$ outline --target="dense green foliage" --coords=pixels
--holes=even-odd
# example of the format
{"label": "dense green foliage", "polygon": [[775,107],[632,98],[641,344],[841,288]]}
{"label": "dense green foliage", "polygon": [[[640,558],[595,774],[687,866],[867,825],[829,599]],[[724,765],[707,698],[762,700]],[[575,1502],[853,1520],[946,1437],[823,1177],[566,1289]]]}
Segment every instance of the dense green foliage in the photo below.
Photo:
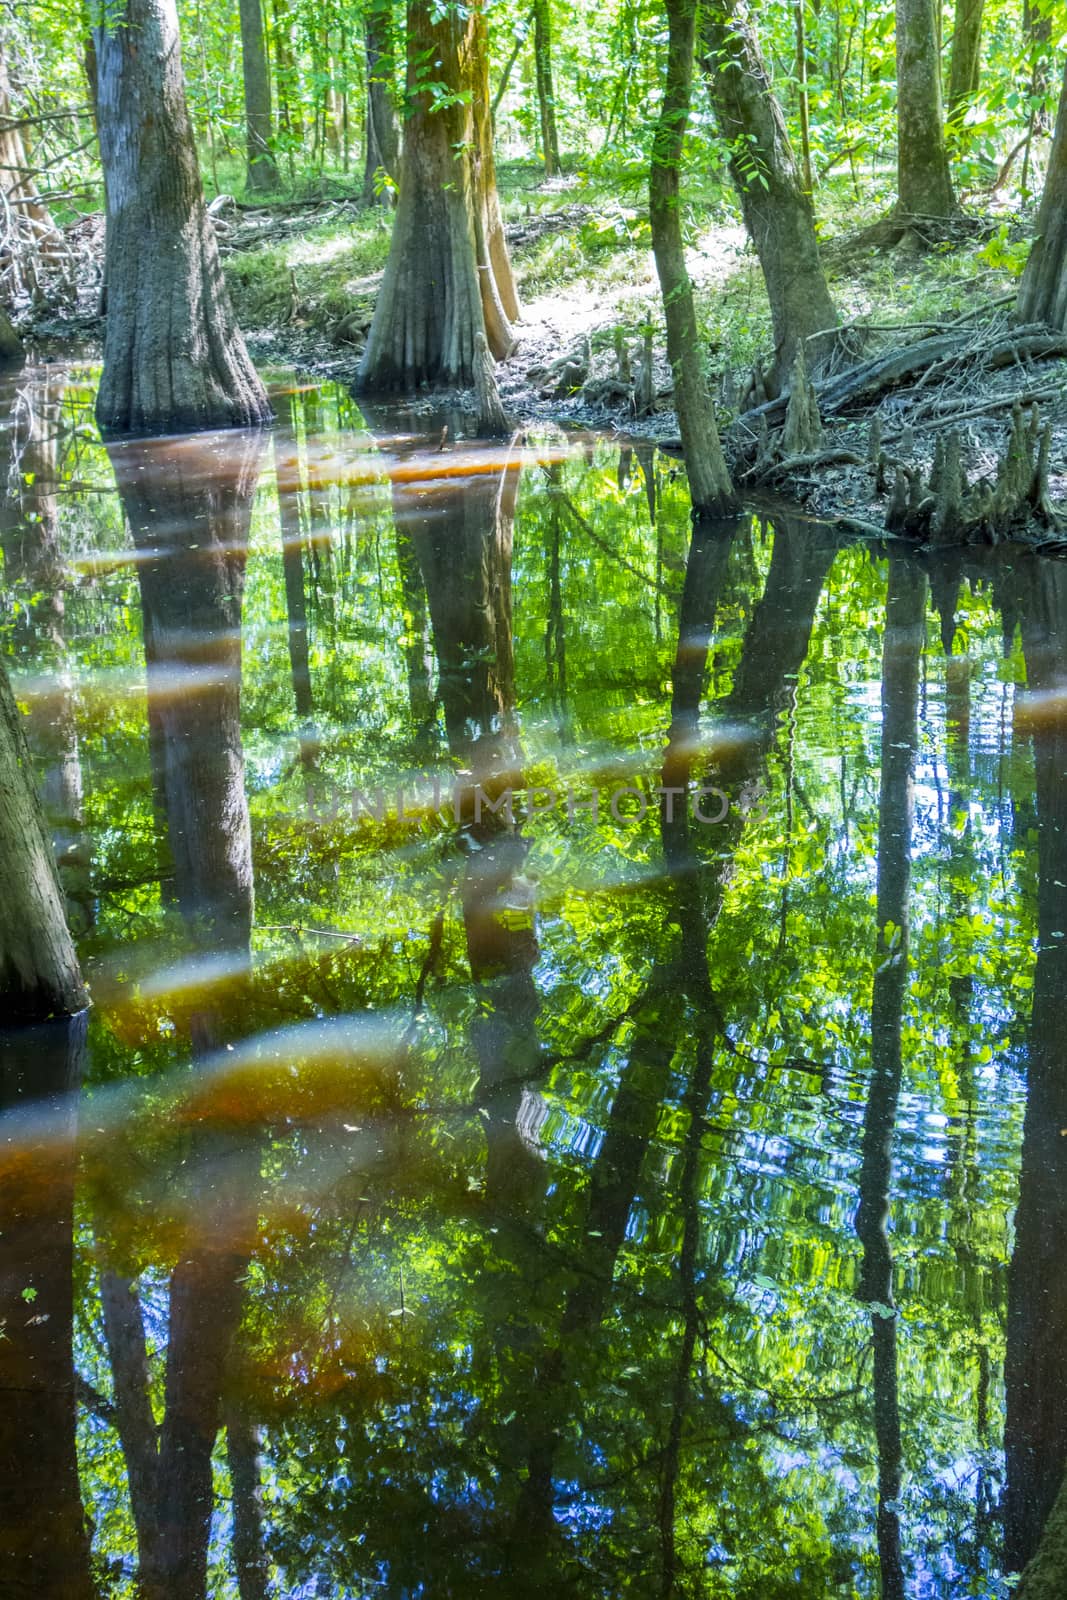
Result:
{"label": "dense green foliage", "polygon": [[[807,98],[812,175],[816,184],[848,173],[850,192],[865,203],[891,197],[895,118],[894,8],[890,0],[835,0],[834,5],[804,5],[804,76],[798,75],[797,6],[778,2],[759,9],[758,26],[773,85],[799,146],[801,98]],[[586,0],[575,6],[551,3],[556,113],[568,182],[607,174],[622,205],[642,204],[655,108],[661,88],[666,36],[661,6],[648,0],[614,0],[604,7]],[[363,4],[358,0],[268,0],[264,12],[273,83],[274,145],[283,177],[294,192],[356,189],[362,184],[366,76]],[[984,8],[980,87],[961,116],[953,156],[964,197],[982,198],[1009,183],[1033,194],[1034,164],[1023,174],[1020,144],[1035,121],[1046,129],[1055,105],[1063,40],[1063,12],[1053,1],[989,0]],[[10,8],[5,38],[20,113],[50,119],[31,133],[51,197],[65,208],[97,197],[98,183],[84,63],[89,12],[52,0],[41,0],[30,9]],[[244,181],[244,112],[237,5],[180,0],[187,89],[210,192],[241,192]],[[508,75],[495,123],[499,160],[537,157],[539,129],[530,10],[516,0],[495,0],[488,8],[494,94]],[[714,193],[725,160],[709,109],[698,101],[690,124],[690,193]],[[402,117],[403,33],[398,25],[394,55],[382,64]],[[953,36],[952,8],[945,5],[942,63],[947,87]],[[1006,156],[1015,151],[1015,165],[998,183]]]}

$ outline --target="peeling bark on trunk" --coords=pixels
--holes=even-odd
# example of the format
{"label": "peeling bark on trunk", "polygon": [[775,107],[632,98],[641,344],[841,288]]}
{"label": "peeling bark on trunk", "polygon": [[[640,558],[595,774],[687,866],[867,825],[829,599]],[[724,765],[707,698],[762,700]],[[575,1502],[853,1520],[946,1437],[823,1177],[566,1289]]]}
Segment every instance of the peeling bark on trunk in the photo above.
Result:
{"label": "peeling bark on trunk", "polygon": [[702,67],[719,128],[728,145],[731,176],[739,196],[745,224],[760,261],[770,305],[775,344],[772,384],[776,394],[786,384],[799,342],[804,342],[808,372],[817,376],[833,341],[838,319],[820,259],[812,201],[804,188],[780,107],[774,95],[753,25],[736,0],[712,0],[702,14],[701,40]]}
{"label": "peeling bark on trunk", "polygon": [[654,138],[650,175],[650,217],[654,253],[664,306],[668,356],[674,377],[676,411],[688,475],[693,509],[699,515],[725,515],[734,503],[733,489],[722,451],[707,382],[692,293],[685,260],[681,221],[680,166],[691,99],[696,18],[696,0],[668,0],[669,44],[667,72],[662,107]]}
{"label": "peeling bark on trunk", "polygon": [[1045,186],[1037,216],[1035,240],[1021,281],[1017,307],[1022,322],[1044,321],[1058,329],[1067,329],[1067,66],[1064,75]]}
{"label": "peeling bark on trunk", "polygon": [[[84,1014],[71,1020],[0,1033],[0,1106],[12,1145],[0,1150],[0,1328],[0,1573],[0,1586],[8,1600],[94,1600],[88,1529],[79,1492],[73,1340],[73,1211],[76,1158],[74,1110],[84,1056],[87,1019]],[[27,1132],[36,1125],[44,1130],[39,1141]],[[20,1122],[17,1112],[31,1114],[30,1122]]]}
{"label": "peeling bark on trunk", "polygon": [[247,154],[247,184],[249,189],[264,192],[276,191],[279,186],[279,176],[272,148],[272,120],[271,87],[261,0],[239,0],[239,8]]}
{"label": "peeling bark on trunk", "polygon": [[535,0],[533,14],[535,75],[545,176],[555,176],[560,170],[560,162],[556,121],[552,58],[552,38],[550,0]]}
{"label": "peeling bark on trunk", "polygon": [[898,95],[898,187],[897,214],[901,217],[946,218],[958,210],[949,168],[944,129],[940,64],[940,42],[934,0],[896,0],[896,44]]}
{"label": "peeling bark on trunk", "polygon": [[[496,189],[491,133],[485,24],[478,7],[463,15],[450,7],[435,19],[429,0],[409,0],[407,88],[411,111],[405,127],[400,173],[400,196],[388,260],[360,373],[360,387],[367,392],[410,390],[423,383],[472,384],[475,364],[475,334],[483,331],[494,358],[502,359],[515,345],[510,323],[518,308]],[[437,110],[424,84],[427,58],[436,62],[434,77],[455,101]]]}
{"label": "peeling bark on trunk", "polygon": [[250,361],[232,313],[222,275],[212,223],[206,213],[198,163],[185,97],[175,0],[127,0],[123,10],[96,29],[100,145],[107,192],[106,272],[108,301],[103,370],[97,402],[97,419],[106,437],[263,423],[270,413],[264,388]]}
{"label": "peeling bark on trunk", "polygon": [[380,197],[375,192],[375,176],[381,170],[396,182],[399,165],[399,135],[392,91],[394,36],[391,0],[373,0],[367,10],[364,23],[367,79],[366,122],[366,151],[362,199],[369,204],[379,198],[386,204],[390,197],[384,189]]}

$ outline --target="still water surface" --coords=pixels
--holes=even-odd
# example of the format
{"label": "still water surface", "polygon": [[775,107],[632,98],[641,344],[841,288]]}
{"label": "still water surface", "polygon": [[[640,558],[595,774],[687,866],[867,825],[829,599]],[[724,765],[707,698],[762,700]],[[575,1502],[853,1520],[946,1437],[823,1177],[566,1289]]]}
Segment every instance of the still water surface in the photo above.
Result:
{"label": "still water surface", "polygon": [[602,440],[448,447],[331,389],[277,388],[274,436],[199,437],[104,452],[91,425],[92,368],[36,367],[0,394],[10,468],[1,527],[0,639],[22,705],[94,1005],[86,1023],[2,1038],[0,1340],[2,1535],[44,1595],[135,1595],[212,1596],[940,1597],[1006,1595],[1003,1573],[1031,1553],[1067,1460],[1067,569],[1011,550],[927,559],[860,546],[786,512],[691,535],[684,481],[664,456]]}

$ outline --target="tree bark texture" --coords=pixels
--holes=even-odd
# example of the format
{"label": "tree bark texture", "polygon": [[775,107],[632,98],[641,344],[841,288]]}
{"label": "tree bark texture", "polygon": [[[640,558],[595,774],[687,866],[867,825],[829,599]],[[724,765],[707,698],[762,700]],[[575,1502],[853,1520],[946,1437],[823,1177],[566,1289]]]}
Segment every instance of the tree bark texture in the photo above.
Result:
{"label": "tree bark texture", "polygon": [[4,668],[0,664],[0,1004],[6,1021],[31,1022],[77,1014],[88,1002],[66,920],[64,901],[18,708]]}
{"label": "tree bark texture", "polygon": [[271,86],[267,55],[264,21],[261,0],[239,0],[239,10],[246,133],[247,163],[247,183],[249,189],[264,192],[275,191],[279,186],[279,177],[272,146],[272,119]]}
{"label": "tree bark texture", "polygon": [[1044,190],[1037,218],[1035,240],[1021,281],[1018,300],[1018,315],[1023,322],[1044,321],[1058,329],[1067,329],[1067,65],[1064,76]]}
{"label": "tree bark texture", "polygon": [[[372,0],[366,12],[364,26],[367,80],[366,123],[366,146],[363,199],[368,204],[379,198],[375,192],[375,178],[380,169],[396,182],[399,168],[399,137],[392,87],[394,76],[394,36],[391,0]],[[383,191],[380,198],[388,199],[387,193]]]}
{"label": "tree bark texture", "polygon": [[734,501],[733,491],[722,450],[704,369],[704,356],[698,331],[692,291],[685,260],[681,221],[680,165],[691,100],[697,0],[668,0],[669,40],[667,71],[662,107],[654,137],[650,177],[650,218],[654,253],[664,306],[668,357],[674,377],[676,409],[694,512],[701,515],[727,515]]}
{"label": "tree bark texture", "polygon": [[96,29],[100,145],[107,195],[106,272],[108,299],[103,368],[96,417],[106,437],[265,423],[270,405],[234,320],[222,275],[213,228],[206,209],[185,94],[175,0],[127,0],[121,12]]}
{"label": "tree bark texture", "polygon": [[775,350],[771,381],[777,393],[786,385],[799,342],[804,342],[808,372],[816,376],[834,342],[833,332],[838,320],[820,259],[812,200],[805,190],[782,112],[773,92],[755,31],[737,0],[712,0],[702,13],[701,41],[702,67],[718,125],[729,150],[730,173],[740,199],[745,224],[760,261],[771,311]]}
{"label": "tree bark texture", "polygon": [[944,129],[940,63],[940,39],[934,0],[896,0],[896,35],[898,122],[898,189],[897,212],[903,217],[945,218],[953,214],[957,208],[949,167]]}
{"label": "tree bark texture", "polygon": [[[518,315],[518,304],[502,224],[493,163],[485,24],[478,6],[465,13],[449,6],[436,16],[428,0],[408,0],[407,92],[410,109],[404,132],[399,199],[391,246],[360,373],[360,386],[365,392],[411,390],[423,383],[471,385],[474,377],[476,332],[483,331],[495,359],[502,359],[514,346],[511,321]],[[426,84],[428,60],[434,63],[432,79],[443,91]]]}

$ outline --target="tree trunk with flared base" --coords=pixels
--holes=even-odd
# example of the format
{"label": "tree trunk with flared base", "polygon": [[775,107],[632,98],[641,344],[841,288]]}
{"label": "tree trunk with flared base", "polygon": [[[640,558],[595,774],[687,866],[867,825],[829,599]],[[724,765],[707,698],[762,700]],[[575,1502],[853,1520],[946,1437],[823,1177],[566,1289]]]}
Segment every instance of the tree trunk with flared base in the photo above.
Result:
{"label": "tree trunk with flared base", "polygon": [[[511,322],[518,314],[518,304],[502,226],[493,162],[484,19],[477,8],[462,16],[451,7],[435,20],[427,0],[408,0],[408,97],[412,110],[405,127],[400,173],[400,195],[390,252],[360,372],[360,387],[367,392],[405,391],[424,383],[470,385],[474,379],[477,332],[484,332],[493,358],[502,359],[514,346]],[[426,59],[436,62],[434,77],[453,103],[434,109],[432,96],[423,85]]]}
{"label": "tree trunk with flared base", "polygon": [[759,43],[751,23],[732,0],[713,0],[703,13],[700,44],[703,70],[719,128],[730,150],[729,165],[747,230],[759,257],[770,306],[775,344],[771,384],[777,394],[787,382],[798,344],[804,342],[808,373],[817,373],[833,342],[838,319],[820,260],[812,201],[805,191],[780,107],[772,91]]}
{"label": "tree trunk with flared base", "polygon": [[113,436],[260,424],[270,418],[269,404],[234,319],[222,275],[213,228],[206,209],[185,94],[174,0],[127,0],[123,9],[94,31],[97,55],[100,146],[107,193],[106,271],[108,302],[103,371],[97,402],[97,418],[104,435]]}
{"label": "tree trunk with flared base", "polygon": [[1021,322],[1044,321],[1059,329],[1067,329],[1067,67],[1064,77],[1046,180],[1037,218],[1035,240],[1021,281],[1018,302],[1018,314]]}
{"label": "tree trunk with flared base", "polygon": [[247,151],[247,184],[249,189],[261,192],[272,192],[279,188],[279,176],[272,148],[272,119],[271,86],[267,57],[263,12],[260,0],[239,0],[239,11]]}
{"label": "tree trunk with flared base", "polygon": [[393,78],[393,33],[391,0],[372,0],[364,21],[367,77],[365,170],[362,197],[365,203],[388,199],[387,187],[376,192],[376,176],[380,171],[396,182],[399,165],[399,136],[391,86]]}
{"label": "tree trunk with flared base", "polygon": [[722,450],[705,376],[691,285],[685,261],[680,212],[680,164],[691,98],[696,15],[695,0],[668,0],[670,40],[664,99],[654,139],[650,177],[650,217],[654,252],[665,312],[668,355],[674,377],[676,411],[689,480],[693,509],[696,514],[719,515],[728,513],[735,500]]}
{"label": "tree trunk with flared base", "polygon": [[899,217],[947,218],[958,209],[951,178],[945,140],[940,70],[939,32],[933,0],[896,0],[896,45],[898,92],[898,197],[896,211]]}

